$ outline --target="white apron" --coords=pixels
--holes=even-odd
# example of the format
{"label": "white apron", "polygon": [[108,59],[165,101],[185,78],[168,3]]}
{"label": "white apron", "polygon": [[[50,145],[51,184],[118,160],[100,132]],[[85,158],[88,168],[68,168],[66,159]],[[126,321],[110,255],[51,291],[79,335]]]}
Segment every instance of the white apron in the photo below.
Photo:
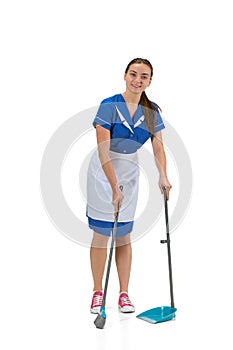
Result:
{"label": "white apron", "polygon": [[[112,203],[112,191],[108,180],[102,168],[99,158],[97,149],[90,160],[87,176],[87,216],[88,216],[94,219],[113,222],[114,220],[114,207]],[[125,154],[109,151],[110,157],[111,158],[119,186],[122,185],[124,198],[119,214],[119,222],[126,222],[134,220],[138,196],[139,170],[137,152],[130,154]]]}

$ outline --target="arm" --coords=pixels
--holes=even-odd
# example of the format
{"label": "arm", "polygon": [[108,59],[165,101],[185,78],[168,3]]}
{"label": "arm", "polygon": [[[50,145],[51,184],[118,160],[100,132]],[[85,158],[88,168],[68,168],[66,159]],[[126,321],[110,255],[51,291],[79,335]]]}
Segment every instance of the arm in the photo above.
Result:
{"label": "arm", "polygon": [[165,185],[167,192],[167,199],[169,199],[169,192],[172,187],[167,177],[166,166],[166,155],[164,149],[162,137],[162,132],[158,132],[151,138],[153,151],[155,162],[159,172],[159,186],[162,194],[163,192],[163,188]]}
{"label": "arm", "polygon": [[114,206],[114,208],[115,216],[122,203],[124,197],[118,185],[116,176],[113,165],[111,159],[109,155],[110,141],[110,131],[99,125],[97,125],[96,128],[96,133],[98,148],[98,152],[100,161],[104,172],[110,184],[112,191],[112,203]]}

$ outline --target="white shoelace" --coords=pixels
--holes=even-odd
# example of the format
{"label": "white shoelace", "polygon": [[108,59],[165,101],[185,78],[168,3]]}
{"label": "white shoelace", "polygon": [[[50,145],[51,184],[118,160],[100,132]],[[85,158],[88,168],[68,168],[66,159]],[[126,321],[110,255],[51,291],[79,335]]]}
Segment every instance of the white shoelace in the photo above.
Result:
{"label": "white shoelace", "polygon": [[132,305],[131,301],[130,301],[129,297],[123,296],[125,297],[121,297],[121,299],[124,304],[128,304]]}
{"label": "white shoelace", "polygon": [[94,299],[93,307],[101,305],[102,303],[103,296],[101,295],[96,295],[95,294]]}

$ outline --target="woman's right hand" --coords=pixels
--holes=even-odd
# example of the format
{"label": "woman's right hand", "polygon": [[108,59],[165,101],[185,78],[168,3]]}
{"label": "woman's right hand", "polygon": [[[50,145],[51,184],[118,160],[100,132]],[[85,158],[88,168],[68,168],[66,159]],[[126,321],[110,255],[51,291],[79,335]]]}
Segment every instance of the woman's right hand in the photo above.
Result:
{"label": "woman's right hand", "polygon": [[122,204],[124,197],[124,196],[121,189],[117,185],[115,189],[114,191],[113,189],[112,198],[112,203],[114,207],[114,216],[117,216],[117,214]]}

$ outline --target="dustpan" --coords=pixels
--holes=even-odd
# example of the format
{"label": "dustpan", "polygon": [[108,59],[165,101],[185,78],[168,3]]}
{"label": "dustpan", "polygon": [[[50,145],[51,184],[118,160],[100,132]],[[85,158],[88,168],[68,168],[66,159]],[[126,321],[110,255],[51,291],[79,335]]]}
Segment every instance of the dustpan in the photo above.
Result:
{"label": "dustpan", "polygon": [[172,320],[175,318],[175,313],[177,309],[169,306],[160,306],[162,307],[157,307],[146,311],[136,316],[138,318],[151,323],[159,323]]}
{"label": "dustpan", "polygon": [[168,210],[166,187],[163,188],[164,196],[165,215],[166,229],[166,240],[161,240],[160,243],[165,244],[166,242],[167,246],[168,259],[169,275],[170,294],[171,302],[171,306],[164,306],[153,308],[143,312],[136,316],[136,317],[140,319],[154,324],[169,321],[175,319],[177,309],[175,308],[174,301],[173,287],[172,272],[171,256],[170,239],[169,227]]}

